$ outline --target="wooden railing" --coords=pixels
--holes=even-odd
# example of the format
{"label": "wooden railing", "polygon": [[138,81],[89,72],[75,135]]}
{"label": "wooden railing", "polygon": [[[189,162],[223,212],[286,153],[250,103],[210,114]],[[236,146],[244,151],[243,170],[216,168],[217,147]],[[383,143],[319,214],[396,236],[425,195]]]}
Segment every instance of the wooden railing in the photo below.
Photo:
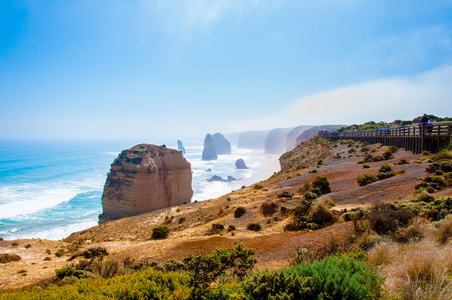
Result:
{"label": "wooden railing", "polygon": [[320,131],[319,135],[333,140],[346,139],[365,141],[372,143],[381,143],[384,145],[393,145],[413,151],[415,153],[420,153],[426,150],[432,152],[437,152],[442,147],[447,145],[450,143],[452,132],[452,122],[436,122],[430,126],[421,124],[405,126],[393,127],[388,129],[384,128],[377,130],[332,131],[334,132]]}

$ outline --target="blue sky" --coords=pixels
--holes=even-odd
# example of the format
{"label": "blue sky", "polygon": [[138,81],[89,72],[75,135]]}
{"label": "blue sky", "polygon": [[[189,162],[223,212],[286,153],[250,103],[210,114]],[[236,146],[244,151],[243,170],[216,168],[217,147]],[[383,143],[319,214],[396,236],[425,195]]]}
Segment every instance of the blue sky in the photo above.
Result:
{"label": "blue sky", "polygon": [[304,124],[349,124],[370,121],[391,121],[397,118],[411,119],[425,112],[442,116],[452,116],[452,0],[426,1],[346,0],[325,1],[193,0],[156,1],[138,0],[21,0],[1,0],[0,8],[0,138],[43,139],[131,139],[150,143],[154,139],[203,136],[207,133],[288,127]]}

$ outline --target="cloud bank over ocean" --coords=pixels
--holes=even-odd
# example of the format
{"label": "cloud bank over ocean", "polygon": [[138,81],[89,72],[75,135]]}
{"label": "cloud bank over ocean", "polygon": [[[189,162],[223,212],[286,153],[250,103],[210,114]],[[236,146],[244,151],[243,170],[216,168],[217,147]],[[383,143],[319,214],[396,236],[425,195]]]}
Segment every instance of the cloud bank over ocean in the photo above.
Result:
{"label": "cloud bank over ocean", "polygon": [[368,121],[392,121],[396,119],[405,119],[409,120],[424,113],[433,114],[444,117],[452,111],[452,65],[445,65],[415,76],[374,80],[355,85],[302,97],[278,113],[270,117],[237,123],[229,125],[232,130],[239,130],[243,128],[259,129],[268,128],[268,124],[277,125],[281,127],[289,127],[304,124],[316,125],[323,124],[343,124],[360,123]]}

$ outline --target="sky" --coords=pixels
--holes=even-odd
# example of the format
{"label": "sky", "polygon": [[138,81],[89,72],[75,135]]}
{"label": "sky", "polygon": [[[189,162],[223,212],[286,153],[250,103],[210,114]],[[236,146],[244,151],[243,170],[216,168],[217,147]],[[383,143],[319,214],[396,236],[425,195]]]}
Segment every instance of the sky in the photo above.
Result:
{"label": "sky", "polygon": [[86,139],[90,140],[133,139],[145,142],[165,138],[172,139],[203,136],[207,133],[223,133],[304,125],[335,124],[351,124],[369,121],[392,121],[396,119],[412,119],[424,113],[452,117],[452,1],[324,0],[273,1],[247,0],[74,0],[1,0],[0,5],[0,139]]}

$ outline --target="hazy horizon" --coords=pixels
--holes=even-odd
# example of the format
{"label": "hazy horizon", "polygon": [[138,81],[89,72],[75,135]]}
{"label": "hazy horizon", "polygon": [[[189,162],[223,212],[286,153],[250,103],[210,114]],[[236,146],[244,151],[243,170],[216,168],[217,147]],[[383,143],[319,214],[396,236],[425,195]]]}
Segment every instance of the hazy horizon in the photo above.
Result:
{"label": "hazy horizon", "polygon": [[202,138],[208,133],[220,132],[226,135],[235,132],[294,127],[300,125],[345,124],[413,118],[426,113],[444,117],[452,115],[452,2],[448,0],[405,2],[382,0],[299,1],[185,0],[169,1],[83,0],[72,2],[61,0],[40,2],[7,0],[0,2],[0,139],[32,140],[118,140],[145,141],[193,138]]}

